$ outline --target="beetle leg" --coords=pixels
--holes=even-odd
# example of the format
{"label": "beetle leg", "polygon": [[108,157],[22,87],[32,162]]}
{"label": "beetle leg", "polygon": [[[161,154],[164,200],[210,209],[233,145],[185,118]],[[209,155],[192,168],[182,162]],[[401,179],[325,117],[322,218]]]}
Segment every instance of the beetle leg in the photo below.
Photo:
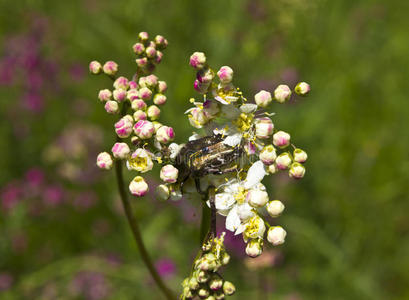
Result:
{"label": "beetle leg", "polygon": [[196,178],[194,179],[195,183],[196,189],[199,193],[199,194],[203,195],[207,195],[207,192],[206,191],[202,191],[201,188],[200,183],[200,179],[198,178]]}

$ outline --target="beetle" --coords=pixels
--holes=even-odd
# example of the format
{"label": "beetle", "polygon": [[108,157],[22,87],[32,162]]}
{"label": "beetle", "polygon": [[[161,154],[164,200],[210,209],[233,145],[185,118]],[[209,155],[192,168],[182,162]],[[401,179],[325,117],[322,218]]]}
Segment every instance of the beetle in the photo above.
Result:
{"label": "beetle", "polygon": [[181,149],[176,159],[176,167],[179,171],[178,181],[182,190],[184,182],[190,177],[194,179],[198,193],[205,194],[200,188],[200,178],[207,175],[212,174],[220,175],[236,171],[238,170],[237,162],[240,157],[241,159],[243,152],[243,148],[241,144],[235,147],[230,146],[223,143],[224,139],[222,134],[217,134],[213,135],[207,136],[189,142]]}

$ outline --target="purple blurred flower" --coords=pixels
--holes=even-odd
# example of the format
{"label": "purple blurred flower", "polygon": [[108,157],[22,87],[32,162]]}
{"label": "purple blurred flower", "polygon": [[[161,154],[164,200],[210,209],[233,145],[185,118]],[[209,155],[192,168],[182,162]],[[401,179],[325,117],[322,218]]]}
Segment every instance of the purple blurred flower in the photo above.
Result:
{"label": "purple blurred flower", "polygon": [[1,196],[2,208],[6,211],[12,210],[17,204],[20,200],[21,194],[21,190],[16,182],[13,182],[8,184],[5,188],[3,188],[1,192]]}
{"label": "purple blurred flower", "polygon": [[32,168],[27,171],[25,175],[25,182],[32,187],[37,187],[41,185],[44,181],[44,172],[39,168]]}
{"label": "purple blurred flower", "polygon": [[176,271],[176,267],[174,263],[171,259],[167,258],[163,258],[156,261],[155,265],[157,270],[160,275],[161,276],[165,277],[169,277],[174,275]]}
{"label": "purple blurred flower", "polygon": [[48,206],[56,206],[62,203],[63,199],[64,192],[62,188],[59,186],[55,186],[49,185],[51,186],[46,187],[44,191],[43,198],[43,202]]}
{"label": "purple blurred flower", "polygon": [[85,192],[80,192],[75,198],[73,204],[77,209],[82,210],[87,210],[91,207],[94,206],[97,201],[97,197],[95,193],[92,191],[83,191]]}
{"label": "purple blurred flower", "polygon": [[82,296],[86,299],[95,300],[103,299],[109,296],[110,290],[109,282],[108,282],[103,274],[95,272],[79,272],[72,281],[70,285],[70,290],[74,295],[78,296]]}

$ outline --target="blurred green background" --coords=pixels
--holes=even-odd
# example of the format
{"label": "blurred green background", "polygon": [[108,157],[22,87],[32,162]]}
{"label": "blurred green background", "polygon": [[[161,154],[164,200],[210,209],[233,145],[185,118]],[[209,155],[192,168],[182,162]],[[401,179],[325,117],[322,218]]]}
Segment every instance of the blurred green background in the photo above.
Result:
{"label": "blurred green background", "polygon": [[[235,82],[250,99],[259,89],[273,90],[281,82],[293,87],[297,81],[307,81],[313,87],[309,98],[294,98],[288,105],[273,105],[275,126],[290,132],[296,144],[308,152],[307,173],[303,180],[295,182],[288,179],[286,174],[275,176],[267,184],[273,197],[286,203],[286,213],[277,221],[289,232],[286,244],[276,249],[266,248],[266,262],[255,265],[246,260],[239,240],[232,238],[227,243],[234,260],[224,272],[239,289],[233,299],[409,299],[409,196],[409,102],[407,98],[409,71],[409,29],[408,6],[403,1],[245,0],[176,1],[140,0],[4,1],[0,2],[0,182],[1,190],[0,225],[0,299],[163,299],[141,262],[118,200],[113,174],[101,172],[94,167],[96,154],[110,149],[114,138],[113,117],[107,115],[97,99],[97,92],[111,84],[107,78],[88,76],[88,62],[94,59],[101,61],[112,59],[119,63],[121,75],[131,76],[135,69],[131,47],[139,31],[147,31],[152,35],[163,34],[170,43],[156,74],[168,83],[168,103],[162,111],[162,121],[174,127],[180,143],[193,132],[183,112],[190,106],[188,99],[196,95],[192,86],[194,72],[188,65],[188,58],[193,51],[205,51],[212,66],[230,65],[235,71]],[[180,282],[188,273],[197,247],[200,210],[197,204],[185,200],[177,203],[160,203],[152,195],[134,203],[148,247],[159,270],[173,289],[180,291]]]}

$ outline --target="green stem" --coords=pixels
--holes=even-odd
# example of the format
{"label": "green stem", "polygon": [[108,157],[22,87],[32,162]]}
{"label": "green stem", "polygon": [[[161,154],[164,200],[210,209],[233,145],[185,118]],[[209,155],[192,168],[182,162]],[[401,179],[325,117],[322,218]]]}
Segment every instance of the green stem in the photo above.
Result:
{"label": "green stem", "polygon": [[130,226],[142,259],[144,263],[148,269],[152,277],[156,283],[167,299],[176,299],[171,290],[167,287],[159,274],[155,268],[149,255],[144,244],[140,230],[136,219],[132,211],[132,208],[127,195],[126,191],[124,187],[124,183],[122,169],[123,163],[118,159],[115,163],[115,167],[118,187],[120,196],[124,209],[128,222]]}
{"label": "green stem", "polygon": [[209,232],[210,222],[210,216],[211,218],[210,209],[207,207],[206,202],[207,201],[202,201],[202,212],[200,230],[200,248],[201,248]]}

